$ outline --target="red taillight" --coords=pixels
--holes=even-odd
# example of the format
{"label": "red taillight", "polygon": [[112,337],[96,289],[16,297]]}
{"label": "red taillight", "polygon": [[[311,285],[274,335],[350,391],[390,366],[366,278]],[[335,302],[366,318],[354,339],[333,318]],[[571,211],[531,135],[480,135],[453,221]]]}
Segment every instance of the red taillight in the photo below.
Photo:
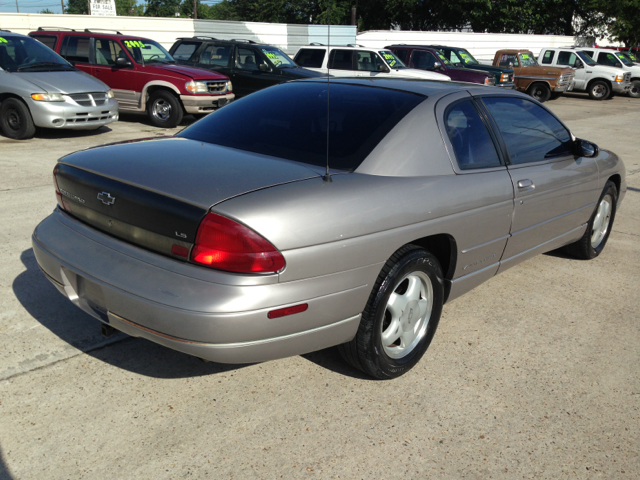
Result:
{"label": "red taillight", "polygon": [[252,230],[247,227],[220,215],[208,213],[202,221],[198,229],[194,246],[192,250],[191,261],[222,270],[239,273],[273,273],[282,270],[285,265],[284,257],[272,244]]}

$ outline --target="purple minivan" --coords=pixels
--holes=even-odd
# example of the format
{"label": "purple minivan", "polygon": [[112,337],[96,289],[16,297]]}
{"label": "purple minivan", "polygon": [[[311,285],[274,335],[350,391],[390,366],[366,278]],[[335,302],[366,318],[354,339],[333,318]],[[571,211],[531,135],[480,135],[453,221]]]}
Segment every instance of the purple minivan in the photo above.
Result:
{"label": "purple minivan", "polygon": [[391,51],[410,68],[414,68],[442,73],[448,76],[454,81],[460,81],[481,84],[489,86],[495,86],[495,77],[490,73],[484,71],[465,68],[454,68],[447,58],[437,49],[424,46],[414,45],[392,45],[384,48]]}

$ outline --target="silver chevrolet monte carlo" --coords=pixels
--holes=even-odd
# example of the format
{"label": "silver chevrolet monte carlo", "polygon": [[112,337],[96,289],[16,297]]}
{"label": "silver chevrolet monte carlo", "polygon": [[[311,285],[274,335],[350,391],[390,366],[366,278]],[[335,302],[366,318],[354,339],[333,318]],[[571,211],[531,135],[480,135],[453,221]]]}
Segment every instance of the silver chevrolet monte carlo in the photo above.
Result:
{"label": "silver chevrolet monte carlo", "polygon": [[0,30],[0,132],[12,139],[28,139],[34,135],[36,127],[72,129],[95,129],[118,120],[118,103],[109,87],[99,80],[79,70],[43,44],[27,36]]}
{"label": "silver chevrolet monte carlo", "polygon": [[346,361],[374,377],[387,380],[405,373],[419,361],[433,338],[444,305],[499,273],[539,253],[563,247],[577,258],[594,259],[604,247],[626,188],[624,165],[616,155],[575,137],[547,108],[523,94],[465,84],[394,79],[332,79],[329,88],[325,80],[296,81],[260,91],[223,108],[172,137],[97,147],[61,158],[54,171],[58,208],[34,230],[33,247],[38,262],[48,279],[78,307],[116,329],[204,359],[228,363],[257,362],[299,354],[337,345]]}

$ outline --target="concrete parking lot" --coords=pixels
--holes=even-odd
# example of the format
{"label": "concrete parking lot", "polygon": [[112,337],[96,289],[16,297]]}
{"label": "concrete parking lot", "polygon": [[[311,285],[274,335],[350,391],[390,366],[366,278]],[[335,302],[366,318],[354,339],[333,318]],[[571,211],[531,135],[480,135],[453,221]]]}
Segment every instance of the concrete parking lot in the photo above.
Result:
{"label": "concrete parking lot", "polygon": [[51,174],[57,159],[67,153],[103,143],[175,133],[148,126],[142,116],[125,115],[122,120],[94,132],[42,131],[31,141],[15,142],[0,136],[0,469],[0,479],[163,478],[316,478],[320,479],[523,478],[640,478],[640,101],[621,96],[599,103],[577,93],[548,102],[548,106],[578,135],[619,154],[626,164],[629,189],[604,253],[594,261],[578,261],[554,253],[536,257],[501,274],[470,293],[445,306],[439,329],[424,359],[409,374],[389,382],[373,381],[343,363],[334,349],[256,365],[225,365],[210,363],[122,334],[103,339],[98,323],[61,296],[39,271],[30,244],[31,231],[56,206]]}

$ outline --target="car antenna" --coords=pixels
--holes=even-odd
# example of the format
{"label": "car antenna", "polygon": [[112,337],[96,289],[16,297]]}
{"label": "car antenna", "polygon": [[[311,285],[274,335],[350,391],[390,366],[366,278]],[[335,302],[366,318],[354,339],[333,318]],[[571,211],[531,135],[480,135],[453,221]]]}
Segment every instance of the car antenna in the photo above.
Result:
{"label": "car antenna", "polygon": [[329,152],[330,130],[330,94],[329,90],[330,86],[330,47],[331,43],[330,39],[331,7],[331,0],[328,3],[328,20],[327,24],[328,28],[327,65],[327,130],[326,153],[326,168],[325,175],[321,178],[323,178],[323,182],[332,182],[331,176],[329,172]]}

